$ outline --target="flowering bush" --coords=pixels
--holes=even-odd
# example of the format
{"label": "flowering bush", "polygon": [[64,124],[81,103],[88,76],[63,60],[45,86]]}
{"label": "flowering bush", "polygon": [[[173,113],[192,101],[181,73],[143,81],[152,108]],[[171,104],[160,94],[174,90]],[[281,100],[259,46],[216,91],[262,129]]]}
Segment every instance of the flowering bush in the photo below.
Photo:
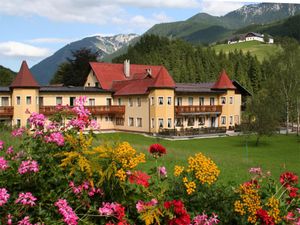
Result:
{"label": "flowering bush", "polygon": [[[86,134],[85,130],[99,129],[99,126],[90,113],[84,106],[86,98],[82,97],[75,100],[75,107],[57,106],[57,113],[48,119],[42,114],[32,113],[29,118],[29,129],[19,128],[11,132],[12,136],[21,140],[19,145],[10,146],[0,139],[0,224],[37,225],[66,224],[70,225],[85,224],[127,225],[132,224],[207,225],[222,224],[244,224],[248,223],[273,224],[279,223],[298,224],[300,215],[298,183],[298,177],[290,172],[284,173],[280,178],[281,187],[275,190],[262,191],[265,186],[257,179],[265,176],[260,168],[253,168],[249,170],[255,179],[243,184],[233,192],[230,186],[223,186],[216,183],[220,171],[213,161],[200,153],[188,159],[187,165],[182,166],[176,165],[173,173],[168,173],[168,169],[163,163],[163,158],[167,153],[167,149],[159,144],[154,144],[149,147],[148,159],[153,161],[153,167],[147,171],[143,171],[142,163],[146,162],[146,154],[137,152],[128,142],[102,142],[97,146],[93,143],[94,139],[92,131]],[[237,216],[243,219],[238,220]]]}

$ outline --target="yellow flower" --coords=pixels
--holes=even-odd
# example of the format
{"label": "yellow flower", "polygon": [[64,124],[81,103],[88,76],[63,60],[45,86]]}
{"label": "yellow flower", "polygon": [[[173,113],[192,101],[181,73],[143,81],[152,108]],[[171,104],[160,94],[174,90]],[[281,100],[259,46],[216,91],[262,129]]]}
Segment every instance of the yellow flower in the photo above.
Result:
{"label": "yellow flower", "polygon": [[271,208],[270,209],[268,212],[268,215],[274,218],[275,224],[277,224],[281,221],[279,205],[279,200],[272,196],[272,197],[268,199],[268,201],[266,205]]}
{"label": "yellow flower", "polygon": [[126,173],[123,169],[119,169],[115,174],[115,176],[119,178],[120,181],[125,182],[126,178]]}
{"label": "yellow flower", "polygon": [[210,159],[205,156],[201,153],[197,153],[194,157],[189,157],[188,162],[189,163],[188,170],[195,175],[196,179],[200,181],[200,183],[204,184],[205,183],[209,184],[209,185],[216,181],[219,175],[220,171],[214,162]]}
{"label": "yellow flower", "polygon": [[182,166],[178,166],[177,164],[174,168],[174,176],[176,177],[180,176],[183,171],[184,171],[184,167]]}
{"label": "yellow flower", "polygon": [[189,195],[195,192],[196,188],[196,183],[193,181],[191,181],[189,182],[187,177],[184,177],[183,180],[184,184],[186,188],[187,194]]}

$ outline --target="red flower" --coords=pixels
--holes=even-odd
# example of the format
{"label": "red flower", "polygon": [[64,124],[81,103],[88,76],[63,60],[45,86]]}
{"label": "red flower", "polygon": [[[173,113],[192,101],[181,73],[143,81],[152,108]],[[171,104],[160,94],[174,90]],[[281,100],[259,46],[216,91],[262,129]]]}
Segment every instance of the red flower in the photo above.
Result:
{"label": "red flower", "polygon": [[257,180],[256,179],[252,179],[252,180],[245,182],[243,185],[248,187],[249,186],[253,185],[253,187],[258,188],[260,188],[260,185],[259,185]]}
{"label": "red flower", "polygon": [[168,220],[168,225],[185,225],[190,224],[190,217],[186,210],[185,211],[184,204],[179,200],[172,200],[174,201],[169,201],[164,203],[164,207],[172,212],[174,216],[172,219]]}
{"label": "red flower", "polygon": [[166,154],[166,150],[165,147],[162,146],[162,145],[155,143],[157,144],[153,144],[150,146],[148,151],[152,154],[153,154],[154,157],[160,157],[164,154]]}
{"label": "red flower", "polygon": [[284,184],[284,187],[288,187],[290,186],[298,183],[298,176],[291,172],[286,172],[282,174],[281,174],[280,178],[280,182],[283,186]]}
{"label": "red flower", "polygon": [[270,216],[268,214],[266,210],[260,209],[256,212],[257,219],[261,220],[262,224],[265,225],[275,225],[274,219]]}
{"label": "red flower", "polygon": [[144,186],[144,187],[148,187],[149,185],[149,179],[152,177],[145,173],[144,173],[141,171],[136,171],[130,175],[129,178],[129,182],[132,183],[133,183]]}
{"label": "red flower", "polygon": [[289,191],[289,195],[292,199],[293,198],[297,197],[298,188],[294,187],[288,187],[287,190]]}

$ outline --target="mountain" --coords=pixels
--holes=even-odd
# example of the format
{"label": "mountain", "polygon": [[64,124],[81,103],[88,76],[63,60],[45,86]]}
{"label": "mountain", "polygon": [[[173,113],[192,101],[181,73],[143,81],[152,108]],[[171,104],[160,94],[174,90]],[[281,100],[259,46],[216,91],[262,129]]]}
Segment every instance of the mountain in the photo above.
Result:
{"label": "mountain", "polygon": [[11,70],[0,65],[0,86],[9,86],[16,75],[16,73]]}
{"label": "mountain", "polygon": [[253,4],[244,6],[221,17],[211,15],[204,13],[197,14],[187,20],[169,23],[156,24],[145,33],[148,34],[153,34],[173,38],[180,38],[188,41],[192,43],[213,43],[225,39],[233,34],[237,29],[254,24],[263,24],[270,23],[293,16],[300,13],[300,4],[291,4],[269,3],[261,3],[259,4]]}
{"label": "mountain", "polygon": [[87,37],[81,40],[70,43],[65,46],[57,51],[52,55],[48,57],[32,67],[31,71],[39,83],[42,85],[48,84],[51,79],[57,70],[58,66],[62,63],[66,61],[66,59],[72,57],[72,51],[78,50],[82,48],[89,48],[94,52],[98,52],[100,61],[104,56],[111,54],[125,46],[129,45],[134,39],[139,36],[135,34],[121,34],[113,36],[105,37],[99,36]]}

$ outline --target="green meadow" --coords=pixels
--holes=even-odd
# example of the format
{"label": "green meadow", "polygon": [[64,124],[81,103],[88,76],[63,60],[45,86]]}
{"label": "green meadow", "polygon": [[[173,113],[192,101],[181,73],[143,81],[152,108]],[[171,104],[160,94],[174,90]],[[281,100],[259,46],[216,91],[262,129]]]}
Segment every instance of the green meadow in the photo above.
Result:
{"label": "green meadow", "polygon": [[222,51],[227,54],[236,50],[240,51],[242,49],[243,53],[247,53],[249,51],[251,55],[256,55],[259,61],[263,61],[263,59],[266,59],[280,51],[281,48],[278,45],[274,44],[266,44],[256,41],[248,41],[250,42],[245,42],[233,44],[222,44],[213,46],[217,53],[218,52]]}

